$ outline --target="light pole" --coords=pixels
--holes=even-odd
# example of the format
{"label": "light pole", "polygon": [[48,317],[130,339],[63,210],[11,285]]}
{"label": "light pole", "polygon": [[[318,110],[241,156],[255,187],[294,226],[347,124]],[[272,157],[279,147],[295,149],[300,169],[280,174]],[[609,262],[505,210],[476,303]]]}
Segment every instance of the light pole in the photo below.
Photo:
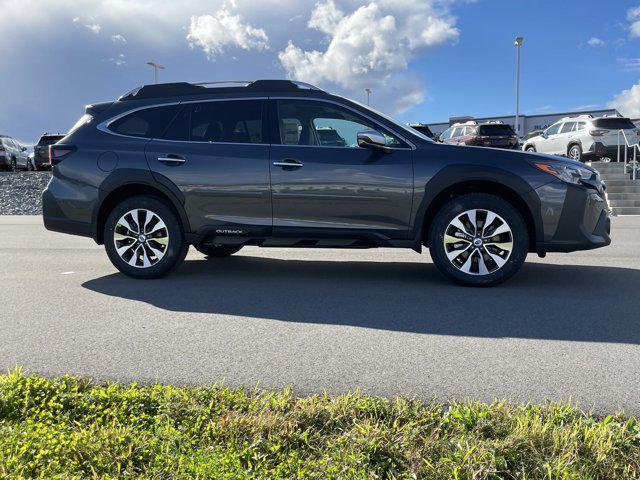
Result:
{"label": "light pole", "polygon": [[156,63],[157,62],[149,61],[145,63],[153,68],[154,72],[154,83],[157,84],[158,82],[158,72],[159,68],[161,70],[165,69],[165,67]]}
{"label": "light pole", "polygon": [[520,53],[521,47],[523,43],[524,38],[520,36],[515,39],[514,45],[515,44],[517,51],[517,61],[516,84],[516,109],[515,120],[516,132],[519,138],[520,137],[519,122],[519,106],[520,98],[519,100],[520,90]]}
{"label": "light pole", "polygon": [[367,94],[367,105],[370,106],[370,96],[372,92],[372,90],[368,88],[366,88],[365,91]]}

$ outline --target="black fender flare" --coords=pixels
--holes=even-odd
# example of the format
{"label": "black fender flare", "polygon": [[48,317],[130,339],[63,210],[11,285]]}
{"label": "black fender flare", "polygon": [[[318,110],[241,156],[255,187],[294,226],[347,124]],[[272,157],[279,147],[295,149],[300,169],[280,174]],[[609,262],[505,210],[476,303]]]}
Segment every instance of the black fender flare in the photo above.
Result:
{"label": "black fender flare", "polygon": [[97,242],[99,237],[98,226],[98,222],[100,211],[105,201],[111,193],[120,188],[130,185],[145,185],[161,192],[172,204],[180,218],[185,234],[191,234],[191,227],[184,206],[185,201],[184,196],[177,186],[167,178],[161,175],[153,174],[150,170],[130,168],[123,168],[114,171],[104,179],[98,191],[98,200],[95,205],[92,214],[92,236]]}
{"label": "black fender flare", "polygon": [[517,175],[506,170],[485,165],[471,164],[458,164],[446,166],[436,173],[426,184],[424,188],[424,193],[414,215],[413,237],[417,244],[421,242],[426,214],[435,199],[445,191],[459,184],[478,182],[492,182],[510,190],[521,199],[528,209],[534,224],[536,240],[543,237],[543,225],[540,201],[535,191],[527,182]]}

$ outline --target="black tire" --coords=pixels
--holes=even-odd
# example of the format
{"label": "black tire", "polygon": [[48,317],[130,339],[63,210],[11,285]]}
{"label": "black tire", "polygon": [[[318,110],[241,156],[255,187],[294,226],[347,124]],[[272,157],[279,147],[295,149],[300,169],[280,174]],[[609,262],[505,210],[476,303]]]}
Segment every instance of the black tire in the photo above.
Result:
{"label": "black tire", "polygon": [[35,169],[32,164],[30,160],[28,158],[27,161],[27,165],[26,170],[29,171],[35,171]]}
{"label": "black tire", "polygon": [[535,146],[531,145],[529,146],[524,150],[527,152],[536,152]]}
{"label": "black tire", "polygon": [[18,170],[17,162],[16,158],[12,158],[11,162],[10,169],[12,172],[17,172]]}
{"label": "black tire", "polygon": [[196,250],[210,258],[218,258],[231,256],[241,250],[243,246],[219,245],[199,245],[195,246]]}
{"label": "black tire", "polygon": [[577,161],[582,161],[583,159],[583,154],[581,146],[578,144],[573,144],[568,147],[567,154],[568,157]]}
{"label": "black tire", "polygon": [[[455,198],[441,208],[431,224],[428,237],[429,249],[435,265],[445,276],[464,286],[485,287],[498,285],[511,277],[520,269],[526,258],[529,248],[529,236],[526,224],[521,215],[508,201],[494,195],[479,193],[472,193]],[[477,248],[473,243],[478,236],[482,236],[487,228],[492,228],[492,222],[485,225],[479,217],[484,214],[476,214],[476,230],[481,229],[482,234],[473,236],[463,231],[471,240],[460,240],[461,252],[454,260],[449,260],[445,243],[445,233],[455,219],[474,209],[491,212],[500,217],[496,222],[506,223],[511,233],[500,234],[495,237],[488,237],[487,246],[482,238],[482,245]],[[510,237],[512,246],[510,254],[506,258],[501,266],[494,260],[496,256],[489,253],[498,251],[491,243],[507,242]],[[470,271],[475,265],[476,272],[465,272],[460,265],[456,266],[454,262],[462,263],[465,259],[471,263]],[[479,265],[480,261],[486,267],[490,266],[498,268],[487,268],[487,273],[481,275]],[[471,253],[465,252],[465,241]],[[498,231],[497,227],[486,232]],[[501,235],[508,235],[507,241]],[[485,213],[485,221],[489,214]],[[451,249],[450,253],[458,249]],[[470,265],[464,261],[465,266]]]}
{"label": "black tire", "polygon": [[[188,252],[189,245],[185,242],[181,224],[178,216],[170,205],[157,197],[149,196],[135,196],[124,200],[113,208],[105,222],[104,231],[104,243],[107,254],[113,265],[121,272],[133,278],[146,279],[160,278],[179,266],[184,260]],[[118,223],[127,212],[139,210],[151,212],[163,222],[166,228],[163,228],[161,233],[167,233],[166,246],[162,250],[163,246],[155,241],[151,234],[145,242],[146,247],[152,246],[162,251],[162,257],[153,261],[153,255],[145,256],[145,261],[154,262],[149,266],[137,266],[129,264],[117,251],[114,237]],[[139,243],[133,242],[131,246],[138,245],[147,253],[152,252]],[[142,233],[149,233],[154,227],[149,223],[149,228]],[[135,253],[142,251],[135,247]],[[119,226],[119,234],[123,227]]]}

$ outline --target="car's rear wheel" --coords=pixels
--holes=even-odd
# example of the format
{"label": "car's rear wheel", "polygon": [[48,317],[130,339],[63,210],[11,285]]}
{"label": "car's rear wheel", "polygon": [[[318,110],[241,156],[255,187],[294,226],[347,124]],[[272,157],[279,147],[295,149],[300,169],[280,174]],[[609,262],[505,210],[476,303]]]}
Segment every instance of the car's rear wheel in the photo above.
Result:
{"label": "car's rear wheel", "polygon": [[520,213],[507,201],[494,195],[477,193],[464,195],[453,199],[443,207],[433,220],[429,234],[429,247],[432,258],[437,267],[444,275],[461,284],[468,286],[493,286],[504,282],[516,273],[524,263],[529,247],[529,237],[527,227]]}
{"label": "car's rear wheel", "polygon": [[536,152],[536,151],[535,147],[530,145],[530,146],[527,147],[525,151],[528,152]]}
{"label": "car's rear wheel", "polygon": [[582,149],[580,145],[576,144],[572,145],[571,145],[568,151],[568,157],[572,159],[577,161],[581,161],[582,159]]}
{"label": "car's rear wheel", "polygon": [[213,244],[211,245],[201,245],[195,246],[196,250],[208,257],[215,258],[225,257],[230,256],[236,253],[242,249],[242,246],[238,246],[222,245]]}
{"label": "car's rear wheel", "polygon": [[145,279],[158,278],[164,276],[182,263],[188,252],[188,245],[185,241],[178,216],[170,206],[158,198],[150,196],[137,196],[126,199],[115,207],[110,213],[104,226],[104,240],[106,252],[114,266],[123,273],[131,277]]}
{"label": "car's rear wheel", "polygon": [[18,170],[17,161],[15,157],[11,160],[10,170],[13,172],[17,172]]}

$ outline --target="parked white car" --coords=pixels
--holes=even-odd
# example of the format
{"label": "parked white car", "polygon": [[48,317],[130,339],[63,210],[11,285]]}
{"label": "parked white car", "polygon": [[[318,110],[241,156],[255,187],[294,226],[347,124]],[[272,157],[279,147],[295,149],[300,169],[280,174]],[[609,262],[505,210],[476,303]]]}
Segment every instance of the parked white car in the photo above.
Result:
{"label": "parked white car", "polygon": [[0,168],[16,171],[19,168],[27,169],[28,165],[28,156],[27,149],[14,139],[8,136],[0,135]]}
{"label": "parked white car", "polygon": [[[619,133],[622,129],[631,145],[640,141],[640,130],[629,118],[621,117],[593,117],[589,115],[582,115],[577,117],[567,117],[560,120],[549,127],[540,134],[525,141],[522,148],[526,151],[567,156],[577,161],[596,160],[604,158],[614,159],[617,155]],[[624,139],[620,133],[620,140],[623,145]]]}

